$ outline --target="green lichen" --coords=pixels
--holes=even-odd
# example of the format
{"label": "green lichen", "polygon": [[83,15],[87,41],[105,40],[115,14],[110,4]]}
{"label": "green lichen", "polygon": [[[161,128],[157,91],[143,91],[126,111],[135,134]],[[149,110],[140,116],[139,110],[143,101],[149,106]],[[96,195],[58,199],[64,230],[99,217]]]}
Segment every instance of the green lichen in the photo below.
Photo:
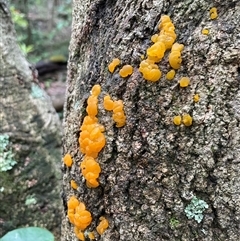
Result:
{"label": "green lichen", "polygon": [[30,195],[26,197],[25,204],[27,206],[31,205],[35,205],[37,202],[37,201],[34,195]]}
{"label": "green lichen", "polygon": [[76,101],[74,105],[74,109],[77,110],[80,104],[80,101]]}
{"label": "green lichen", "polygon": [[44,92],[38,85],[34,84],[32,84],[31,89],[32,92],[31,93],[32,97],[35,98],[44,98]]}
{"label": "green lichen", "polygon": [[0,136],[0,172],[2,172],[6,171],[11,170],[13,166],[17,163],[13,158],[14,158],[14,155],[11,148],[10,147],[9,136],[5,134],[1,135]]}
{"label": "green lichen", "polygon": [[199,223],[201,222],[203,218],[203,214],[204,210],[208,208],[208,204],[203,200],[199,199],[198,198],[194,196],[191,201],[189,205],[184,210],[186,215],[188,219],[192,219],[192,218]]}

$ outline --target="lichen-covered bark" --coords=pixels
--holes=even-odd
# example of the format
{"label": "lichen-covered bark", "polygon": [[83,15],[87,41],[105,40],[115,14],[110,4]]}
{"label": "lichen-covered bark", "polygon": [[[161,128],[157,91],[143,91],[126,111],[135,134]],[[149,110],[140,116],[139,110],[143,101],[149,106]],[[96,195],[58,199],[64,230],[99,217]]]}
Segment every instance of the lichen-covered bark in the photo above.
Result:
{"label": "lichen-covered bark", "polygon": [[59,239],[60,229],[61,204],[60,197],[60,186],[61,175],[59,165],[61,156],[60,152],[61,138],[61,124],[57,115],[52,106],[49,98],[36,83],[29,65],[16,43],[16,37],[15,33],[6,1],[0,0],[0,7],[0,87],[1,91],[0,98],[0,139],[9,141],[8,145],[0,147],[0,157],[1,165],[8,161],[4,153],[11,152],[13,155],[12,159],[14,164],[11,170],[0,170],[0,237],[7,232],[16,228],[26,226],[34,226],[45,227],[52,231]]}
{"label": "lichen-covered bark", "polygon": [[[75,195],[86,204],[88,210],[92,211],[93,221],[88,230],[94,230],[101,215],[106,216],[110,222],[110,228],[101,237],[97,236],[97,240],[111,241],[154,240],[210,240],[240,240],[240,163],[240,137],[239,118],[240,99],[239,82],[240,40],[239,35],[240,1],[218,1],[210,2],[205,0],[179,1],[128,0],[124,1],[86,1],[75,0],[73,4],[73,25],[68,74],[67,98],[65,108],[65,126],[64,153],[70,152],[74,158],[74,166],[70,169],[64,169],[64,201],[66,210],[66,202],[71,195]],[[80,126],[85,115],[86,101],[92,86],[97,83],[101,85],[102,91],[99,100],[99,122],[105,126],[107,143],[98,158],[102,171],[100,177],[100,187],[93,189],[87,188],[79,168],[83,155],[79,151],[78,139]],[[163,13],[170,16],[176,28],[177,41],[185,45],[182,65],[173,81],[166,81],[165,75],[169,69],[167,53],[159,65],[164,75],[158,83],[152,83],[144,80],[138,70],[142,55],[151,44],[150,37],[156,32],[160,17]],[[122,128],[116,128],[111,118],[111,114],[103,109],[103,96],[108,93],[115,99],[123,99],[128,123]],[[199,223],[186,217],[184,210],[194,196],[206,202],[208,207],[203,214],[205,218]],[[108,72],[107,65],[115,57],[121,58],[122,64],[131,64],[135,68],[132,77],[124,79],[119,76],[117,70],[113,75]],[[171,122],[174,115],[189,113],[193,118],[193,125],[189,127],[182,126],[178,127]],[[62,240],[76,240],[65,212],[62,227]],[[179,88],[178,80],[183,76],[188,76],[192,82],[189,88]],[[209,8],[215,6],[218,10],[218,18],[214,21],[209,19]],[[80,186],[77,191],[72,190],[69,184],[70,179],[75,179]],[[209,36],[202,35],[201,30],[206,27],[210,30]],[[198,103],[193,102],[194,93],[201,95]]]}

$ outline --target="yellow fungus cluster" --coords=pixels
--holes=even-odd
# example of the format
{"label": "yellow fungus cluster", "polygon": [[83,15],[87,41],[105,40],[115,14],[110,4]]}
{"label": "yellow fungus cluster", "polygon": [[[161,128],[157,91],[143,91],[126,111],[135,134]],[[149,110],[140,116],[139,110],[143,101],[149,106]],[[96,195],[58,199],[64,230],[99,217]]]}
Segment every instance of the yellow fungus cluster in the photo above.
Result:
{"label": "yellow fungus cluster", "polygon": [[171,49],[172,46],[176,39],[175,27],[171,20],[169,16],[165,15],[163,15],[160,20],[160,23],[158,27],[160,31],[160,33],[156,35],[153,35],[151,39],[154,43],[159,42],[160,42],[164,43],[165,47],[166,50]]}
{"label": "yellow fungus cluster", "polygon": [[168,73],[167,71],[166,78],[168,80],[172,80],[175,76],[176,73],[174,69],[170,70]]}
{"label": "yellow fungus cluster", "polygon": [[68,153],[64,156],[63,160],[65,165],[69,167],[71,167],[73,162],[72,159],[71,155]]}
{"label": "yellow fungus cluster", "polygon": [[[120,76],[124,78],[127,77],[133,73],[133,67],[130,65],[125,65],[120,69],[119,74]],[[120,64],[120,60],[118,58],[114,58],[110,64],[108,66],[108,70],[112,73],[113,73],[116,67]]]}
{"label": "yellow fungus cluster", "polygon": [[192,124],[192,117],[188,114],[184,114],[182,117],[182,121],[185,126],[191,126]]}
{"label": "yellow fungus cluster", "polygon": [[120,69],[119,74],[120,76],[124,78],[125,77],[127,77],[133,73],[133,67],[130,65],[125,65]]}
{"label": "yellow fungus cluster", "polygon": [[208,35],[209,34],[209,30],[207,29],[202,29],[202,34],[204,35]]}
{"label": "yellow fungus cluster", "polygon": [[109,111],[113,111],[113,115],[112,117],[113,119],[116,123],[116,127],[121,127],[125,125],[126,123],[126,117],[123,108],[123,100],[113,101],[109,95],[108,95],[104,97],[104,103],[103,101],[104,107],[105,109]]}
{"label": "yellow fungus cluster", "polygon": [[98,154],[105,145],[106,142],[105,137],[103,133],[105,129],[103,125],[99,124],[97,119],[96,116],[98,112],[97,103],[98,105],[98,100],[97,98],[100,93],[101,89],[99,85],[95,85],[92,89],[92,93],[87,102],[88,104],[86,110],[88,114],[89,115],[84,118],[83,123],[80,129],[81,131],[79,139],[80,149],[82,153],[87,155],[88,156],[95,158],[99,155]]}
{"label": "yellow fungus cluster", "polygon": [[112,73],[113,73],[116,67],[120,64],[120,60],[118,58],[114,58],[110,64],[108,66],[108,70]]}
{"label": "yellow fungus cluster", "polygon": [[145,60],[143,60],[140,64],[139,70],[142,74],[144,79],[154,82],[158,81],[161,77],[162,74],[160,70],[156,64],[155,64],[153,60],[147,59]]}
{"label": "yellow fungus cluster", "polygon": [[[104,126],[98,123],[98,118],[96,117],[98,113],[98,97],[101,91],[101,87],[98,85],[94,85],[88,98],[86,111],[88,115],[84,118],[83,123],[80,129],[79,143],[81,152],[85,155],[80,165],[80,168],[83,176],[86,180],[87,187],[91,188],[95,188],[99,186],[98,179],[101,171],[101,167],[95,159],[97,158],[99,153],[106,144],[106,140],[103,133],[105,130]],[[166,80],[172,80],[175,76],[175,70],[180,68],[182,61],[181,53],[184,48],[184,44],[175,43],[176,37],[175,28],[169,16],[163,15],[161,19],[159,26],[160,33],[152,36],[151,39],[153,43],[147,50],[147,58],[143,59],[145,55],[141,56],[142,60],[140,64],[139,69],[145,79],[154,82],[159,80],[162,74],[157,64],[162,60],[167,50],[171,50],[169,57],[169,63],[172,68],[166,75]],[[92,217],[90,212],[86,210],[84,203],[78,201],[76,197],[72,196],[67,203],[68,209],[67,215],[69,220],[74,226],[74,231],[78,239],[85,240],[83,231],[89,226],[92,220]],[[117,128],[126,125],[126,117],[123,108],[123,100],[113,101],[109,95],[104,97],[104,108],[109,111],[113,111],[113,119],[116,123]],[[178,126],[182,124],[186,126],[191,126],[193,119],[189,114],[183,114],[182,116],[178,115],[173,117],[173,123]],[[100,222],[96,229],[101,236],[109,226],[109,222],[105,217],[101,217]],[[119,70],[119,75],[124,78],[132,74],[134,68],[130,65],[125,65]],[[108,65],[108,69],[112,74],[118,65],[120,65],[120,60],[116,58]],[[179,82],[180,87],[186,87],[189,85],[190,81],[188,77],[182,77]],[[72,159],[70,154],[66,154],[63,159],[65,164],[69,167],[72,165]],[[217,15],[216,7],[210,10],[210,15],[211,19],[215,19]],[[76,190],[78,187],[77,183],[73,180],[71,180],[71,187]],[[193,98],[194,102],[199,102],[199,95],[197,93]],[[93,232],[89,232],[88,235],[89,239],[95,239]],[[202,34],[209,34],[209,29],[203,29]]]}
{"label": "yellow fungus cluster", "polygon": [[190,83],[190,79],[187,77],[182,77],[179,82],[180,87],[185,88],[183,87],[187,87]]}
{"label": "yellow fungus cluster", "polygon": [[[67,205],[68,209],[67,214],[70,224],[71,222],[74,226],[74,232],[77,238],[80,240],[84,241],[85,239],[83,231],[89,226],[92,220],[92,217],[90,212],[86,210],[85,204],[83,202],[79,202],[77,198],[75,196],[71,196],[67,203]],[[101,236],[109,226],[109,224],[108,220],[104,217],[100,217],[100,222],[96,228],[97,231]],[[93,232],[89,232],[88,235],[89,239],[93,240],[95,237]]]}
{"label": "yellow fungus cluster", "polygon": [[74,232],[77,238],[82,241],[85,241],[85,238],[84,233],[75,226],[74,228]]}
{"label": "yellow fungus cluster", "polygon": [[[81,131],[79,139],[80,149],[82,153],[86,155],[80,167],[81,167],[82,173],[85,178],[88,187],[97,187],[99,184],[97,180],[96,180],[99,176],[101,170],[99,165],[94,158],[97,158],[98,154],[106,144],[106,140],[103,133],[105,129],[103,125],[99,124],[96,116],[98,112],[98,106],[97,108],[98,101],[98,97],[101,91],[101,87],[98,85],[94,85],[92,89],[91,94],[87,100],[88,105],[86,109],[88,115],[84,118],[83,123],[80,129]],[[94,172],[93,168],[97,168]]]}
{"label": "yellow fungus cluster", "polygon": [[183,114],[182,118],[180,115],[176,116],[174,116],[173,121],[174,124],[177,125],[181,125],[182,123],[186,126],[191,126],[192,124],[192,117],[188,114]]}
{"label": "yellow fungus cluster", "polygon": [[104,97],[104,103],[103,101],[104,107],[105,109],[109,111],[112,111],[113,110],[114,102],[109,95],[108,95]]}
{"label": "yellow fungus cluster", "polygon": [[90,212],[86,210],[85,204],[81,202],[79,202],[77,198],[75,196],[71,196],[67,203],[68,209],[67,213],[69,221],[74,225],[74,231],[78,239],[83,240],[85,240],[84,235],[82,232],[83,231],[89,226],[92,220],[92,217]]}
{"label": "yellow fungus cluster", "polygon": [[197,102],[195,103],[199,102],[200,98],[199,94],[195,94],[193,97],[194,102]]}
{"label": "yellow fungus cluster", "polygon": [[116,123],[117,128],[118,127],[121,127],[125,125],[126,121],[126,117],[123,109],[123,101],[121,100],[117,100],[119,101],[114,101],[113,112],[113,119]]}
{"label": "yellow fungus cluster", "polygon": [[80,149],[82,153],[95,158],[99,155],[98,154],[105,145],[106,142],[105,137],[103,133],[105,129],[102,125],[98,123],[98,119],[95,117],[86,116],[80,129],[81,131],[79,139]]}
{"label": "yellow fungus cluster", "polygon": [[97,163],[93,157],[85,156],[83,160],[80,165],[81,170],[83,175],[86,180],[86,185],[90,188],[95,188],[99,186],[99,182],[97,180],[101,171],[100,165]]}
{"label": "yellow fungus cluster", "polygon": [[97,229],[97,231],[101,236],[109,226],[109,224],[108,220],[104,217],[100,217],[100,222],[96,229]]}
{"label": "yellow fungus cluster", "polygon": [[98,111],[98,105],[97,107],[98,101],[98,95],[100,94],[101,90],[101,89],[100,85],[94,85],[91,91],[91,95],[89,97],[87,101],[88,106],[87,106],[86,110],[88,114],[88,116],[92,117],[93,118],[97,115]]}
{"label": "yellow fungus cluster", "polygon": [[93,232],[89,232],[88,235],[89,239],[93,240],[94,238],[95,240],[95,236]]}
{"label": "yellow fungus cluster", "polygon": [[159,41],[155,42],[152,46],[147,49],[147,55],[149,60],[153,60],[153,61],[158,63],[159,62],[160,62],[163,57],[166,50],[165,44],[163,42]]}
{"label": "yellow fungus cluster", "polygon": [[217,18],[218,16],[217,12],[217,8],[216,7],[212,7],[214,8],[211,8],[209,14],[210,12],[210,17],[212,20]]}
{"label": "yellow fungus cluster", "polygon": [[173,121],[174,124],[177,125],[181,125],[182,119],[180,115],[176,116],[174,116]]}
{"label": "yellow fungus cluster", "polygon": [[72,188],[76,190],[78,187],[77,183],[73,180],[71,180],[70,184]]}
{"label": "yellow fungus cluster", "polygon": [[177,43],[173,44],[171,51],[169,55],[169,62],[170,66],[174,69],[179,69],[181,65],[182,62],[181,53],[184,47],[184,45],[182,44]]}
{"label": "yellow fungus cluster", "polygon": [[[183,49],[184,45],[176,43],[174,44],[176,38],[175,27],[171,20],[169,16],[165,15],[161,17],[160,23],[158,27],[160,31],[159,34],[155,34],[150,38],[154,44],[147,49],[147,59],[140,62],[139,71],[143,74],[144,79],[155,82],[160,79],[162,74],[161,71],[156,63],[159,63],[162,59],[164,57],[165,51],[171,49],[171,52],[169,56],[169,63],[173,69],[179,69],[182,61],[181,56],[181,52]],[[166,78],[170,80],[174,78],[175,72],[171,71],[167,74]]]}

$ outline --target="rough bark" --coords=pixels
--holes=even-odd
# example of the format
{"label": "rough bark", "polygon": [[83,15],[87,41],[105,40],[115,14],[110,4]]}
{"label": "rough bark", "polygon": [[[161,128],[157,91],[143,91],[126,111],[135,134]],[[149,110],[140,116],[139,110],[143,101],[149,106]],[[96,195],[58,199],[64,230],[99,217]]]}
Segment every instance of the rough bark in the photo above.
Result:
{"label": "rough bark", "polygon": [[[101,237],[97,236],[97,240],[111,241],[154,240],[210,240],[227,240],[238,241],[240,236],[240,132],[239,123],[240,93],[239,88],[240,34],[239,30],[240,12],[240,1],[218,1],[210,2],[205,0],[177,1],[129,0],[123,1],[101,0],[90,1],[74,0],[73,5],[73,18],[68,71],[68,83],[65,110],[65,126],[64,153],[70,152],[75,160],[72,169],[64,169],[64,206],[71,195],[75,195],[84,202],[93,215],[93,221],[88,230],[95,230],[100,215],[105,215],[110,222],[110,227]],[[100,186],[95,189],[88,189],[78,168],[83,156],[79,150],[78,140],[81,123],[86,114],[87,99],[92,86],[97,83],[101,85],[102,91],[99,100],[99,120],[106,128],[107,143],[97,160],[101,166]],[[182,67],[178,70],[174,81],[169,82],[164,77],[169,69],[167,53],[159,65],[164,74],[159,82],[151,83],[144,80],[138,70],[142,55],[151,44],[150,36],[158,32],[157,27],[162,14],[169,14],[176,28],[177,42],[185,44]],[[122,128],[116,128],[111,118],[111,114],[103,109],[103,96],[107,93],[116,99],[123,99],[128,123]],[[205,201],[209,206],[204,212],[204,219],[199,223],[186,217],[184,210],[194,196]],[[134,73],[127,79],[121,78],[117,71],[112,75],[107,69],[107,65],[115,57],[121,58],[122,64],[131,64],[134,68]],[[182,126],[178,127],[172,123],[173,116],[189,112],[193,117],[193,125],[189,127]],[[64,213],[62,228],[62,240],[76,240],[72,227]],[[181,89],[177,81],[183,76],[188,76],[191,81],[190,87]],[[215,6],[218,10],[218,18],[214,21],[209,19],[209,8]],[[79,185],[77,191],[72,190],[69,184],[71,179],[75,179]],[[200,100],[197,104],[192,101],[194,93],[200,93]],[[208,36],[202,35],[201,30],[205,27],[211,31]]]}
{"label": "rough bark", "polygon": [[34,226],[45,227],[52,231],[58,239],[59,238],[61,209],[60,200],[60,183],[61,177],[60,168],[61,124],[48,96],[37,84],[29,64],[21,52],[16,42],[16,36],[11,18],[6,1],[0,0],[0,87],[1,91],[0,106],[0,181],[0,237],[7,232],[16,228],[26,226]]}

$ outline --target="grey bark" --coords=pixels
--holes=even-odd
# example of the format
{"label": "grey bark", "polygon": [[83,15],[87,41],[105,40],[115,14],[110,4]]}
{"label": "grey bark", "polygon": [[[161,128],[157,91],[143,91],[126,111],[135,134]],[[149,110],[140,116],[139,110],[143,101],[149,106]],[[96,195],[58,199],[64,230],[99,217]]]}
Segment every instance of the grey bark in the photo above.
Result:
{"label": "grey bark", "polygon": [[0,188],[0,238],[8,231],[25,226],[33,226],[44,227],[53,232],[58,240],[60,235],[60,218],[62,208],[60,204],[60,190],[61,180],[60,165],[61,156],[60,152],[61,142],[61,124],[48,96],[38,85],[29,64],[21,52],[19,47],[16,42],[16,36],[7,3],[7,1],[0,0],[0,87],[1,91],[0,102]]}
{"label": "grey bark", "polygon": [[[148,0],[104,1],[74,0],[73,5],[73,18],[68,71],[68,83],[65,110],[65,125],[64,154],[70,152],[75,160],[72,168],[64,169],[64,201],[66,210],[66,203],[71,195],[76,195],[93,215],[93,222],[87,231],[95,230],[99,217],[104,214],[110,222],[110,227],[101,237],[97,235],[97,240],[107,241],[174,240],[202,240],[206,241],[225,240],[238,241],[240,236],[240,130],[239,126],[240,114],[240,92],[239,88],[240,74],[240,34],[239,30],[240,12],[240,1],[214,1],[214,3],[205,0],[181,1],[152,1]],[[87,99],[92,86],[97,83],[101,85],[102,91],[99,100],[99,122],[105,126],[107,143],[98,158],[102,171],[100,177],[100,187],[93,189],[87,188],[79,168],[83,156],[80,152],[78,143],[79,129],[86,114]],[[150,36],[158,32],[157,27],[160,17],[165,14],[170,16],[176,28],[177,42],[184,44],[182,67],[178,70],[175,78],[171,83],[164,78],[169,68],[167,53],[159,65],[164,75],[158,83],[151,83],[144,80],[138,70],[142,55],[151,44]],[[108,93],[115,99],[123,99],[127,120],[127,125],[119,129],[115,127],[110,113],[103,109],[103,96]],[[206,202],[209,206],[203,213],[203,220],[199,223],[192,219],[188,219],[184,211],[194,196]],[[134,68],[134,73],[127,79],[120,78],[117,70],[113,75],[107,70],[107,66],[115,56],[120,58],[123,64],[131,64]],[[171,122],[174,115],[188,113],[194,118],[192,127],[176,126]],[[62,240],[76,240],[72,227],[64,213],[62,227]],[[183,76],[188,76],[191,81],[190,87],[181,90],[177,81]],[[212,7],[217,7],[219,17],[215,20],[210,20],[208,10]],[[72,190],[69,184],[71,179],[75,179],[79,185],[77,191]],[[198,103],[193,103],[193,96],[196,92],[201,95]],[[211,33],[207,36],[201,34],[201,30],[206,27]]]}

